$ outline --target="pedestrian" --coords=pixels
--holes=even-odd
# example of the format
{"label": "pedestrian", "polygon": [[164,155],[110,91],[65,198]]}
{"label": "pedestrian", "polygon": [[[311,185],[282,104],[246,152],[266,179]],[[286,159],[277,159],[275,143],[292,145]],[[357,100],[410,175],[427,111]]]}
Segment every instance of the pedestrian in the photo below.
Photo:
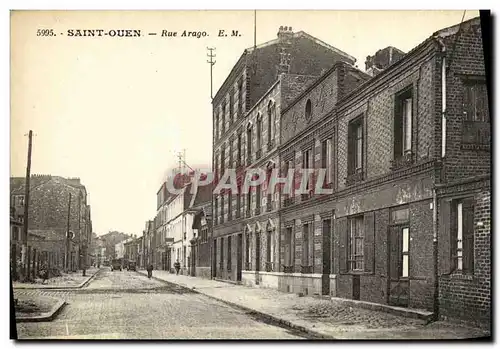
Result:
{"label": "pedestrian", "polygon": [[175,263],[174,262],[174,267],[176,271],[176,275],[178,275],[180,270],[180,263],[178,259],[177,259]]}
{"label": "pedestrian", "polygon": [[49,272],[47,263],[44,263],[41,268],[40,272],[39,273],[42,279],[42,284],[43,284],[47,281],[49,276]]}
{"label": "pedestrian", "polygon": [[147,268],[148,276],[148,277],[150,280],[152,276],[153,266],[151,263]]}

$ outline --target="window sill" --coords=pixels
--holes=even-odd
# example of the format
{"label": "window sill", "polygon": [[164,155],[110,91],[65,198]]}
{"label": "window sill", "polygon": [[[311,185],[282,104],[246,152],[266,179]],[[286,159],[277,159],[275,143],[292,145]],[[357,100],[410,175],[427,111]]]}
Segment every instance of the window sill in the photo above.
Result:
{"label": "window sill", "polygon": [[347,187],[348,186],[361,182],[364,178],[364,173],[363,171],[352,174],[348,174],[348,175],[345,179]]}
{"label": "window sill", "polygon": [[459,280],[463,280],[474,281],[474,279],[475,279],[473,274],[466,274],[460,271],[456,271],[449,274],[449,278],[452,279]]}
{"label": "window sill", "polygon": [[410,167],[414,164],[414,160],[413,153],[409,152],[408,152],[391,161],[391,170],[397,170]]}
{"label": "window sill", "polygon": [[463,150],[470,150],[489,151],[491,150],[490,144],[486,144],[468,143],[463,143],[459,146]]}

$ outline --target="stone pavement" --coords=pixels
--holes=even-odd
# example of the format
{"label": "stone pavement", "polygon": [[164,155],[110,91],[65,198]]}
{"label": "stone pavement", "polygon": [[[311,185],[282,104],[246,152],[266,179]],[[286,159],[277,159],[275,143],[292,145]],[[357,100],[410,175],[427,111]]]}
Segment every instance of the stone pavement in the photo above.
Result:
{"label": "stone pavement", "polygon": [[[425,321],[407,318],[377,311],[348,306],[343,302],[315,297],[300,297],[295,294],[285,293],[272,289],[249,287],[206,279],[172,274],[166,271],[155,270],[152,274],[154,278],[173,283],[192,289],[199,293],[245,310],[254,312],[264,317],[296,329],[306,331],[318,337],[333,339],[447,339],[474,338],[490,335],[485,330],[477,329],[440,321],[426,325]],[[147,271],[141,270],[138,272],[147,275]]]}

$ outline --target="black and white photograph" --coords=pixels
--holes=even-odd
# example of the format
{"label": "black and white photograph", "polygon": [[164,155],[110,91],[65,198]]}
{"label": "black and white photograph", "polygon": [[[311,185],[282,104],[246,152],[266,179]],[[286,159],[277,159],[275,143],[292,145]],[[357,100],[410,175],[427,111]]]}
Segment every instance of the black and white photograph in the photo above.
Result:
{"label": "black and white photograph", "polygon": [[353,10],[235,9],[217,10],[10,10],[9,99],[10,107],[5,142],[8,149],[10,229],[9,239],[11,340],[224,340],[341,341],[492,340],[492,242],[491,235],[493,71],[492,18],[490,10]]}

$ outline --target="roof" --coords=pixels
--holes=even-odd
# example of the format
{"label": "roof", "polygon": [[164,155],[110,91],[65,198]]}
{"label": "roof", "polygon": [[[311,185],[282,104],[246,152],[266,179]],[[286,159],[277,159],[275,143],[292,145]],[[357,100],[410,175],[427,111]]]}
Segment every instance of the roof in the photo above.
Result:
{"label": "roof", "polygon": [[459,28],[464,26],[478,24],[480,23],[480,19],[478,16],[460,24],[458,24],[436,31],[429,37],[411,50],[400,59],[392,64],[384,70],[370,79],[366,81],[345,96],[339,101],[338,105],[343,105],[350,100],[355,100],[359,96],[361,92],[368,89],[378,81],[382,80],[390,74],[396,69],[406,63],[437,38],[444,38],[457,33]]}
{"label": "roof", "polygon": [[[33,189],[47,183],[55,180],[61,182],[66,185],[70,186],[77,189],[82,189],[86,194],[86,189],[84,185],[80,183],[80,178],[67,178],[59,176],[34,174],[30,176],[30,188]],[[10,177],[10,185],[11,195],[20,194],[24,194],[25,188],[25,177]]]}
{"label": "roof", "polygon": [[[226,85],[231,79],[235,73],[241,66],[246,56],[253,51],[261,49],[270,46],[278,44],[280,41],[279,37],[266,42],[245,49],[237,61],[233,66],[230,72],[215,94],[213,98],[212,103],[218,100],[221,92],[225,90]],[[292,34],[292,38],[296,39],[299,38],[304,38],[312,41],[321,46],[328,49],[345,58],[354,64],[356,62],[356,58],[337,48],[303,31],[300,31]]]}
{"label": "roof", "polygon": [[[292,38],[305,38],[310,40],[350,60],[356,63],[356,58],[337,48],[303,31],[298,31],[300,32],[293,33]],[[276,38],[274,39],[255,46],[255,49],[259,49],[279,43],[280,39]],[[245,50],[248,52],[252,52],[254,49],[254,47],[250,47]]]}

